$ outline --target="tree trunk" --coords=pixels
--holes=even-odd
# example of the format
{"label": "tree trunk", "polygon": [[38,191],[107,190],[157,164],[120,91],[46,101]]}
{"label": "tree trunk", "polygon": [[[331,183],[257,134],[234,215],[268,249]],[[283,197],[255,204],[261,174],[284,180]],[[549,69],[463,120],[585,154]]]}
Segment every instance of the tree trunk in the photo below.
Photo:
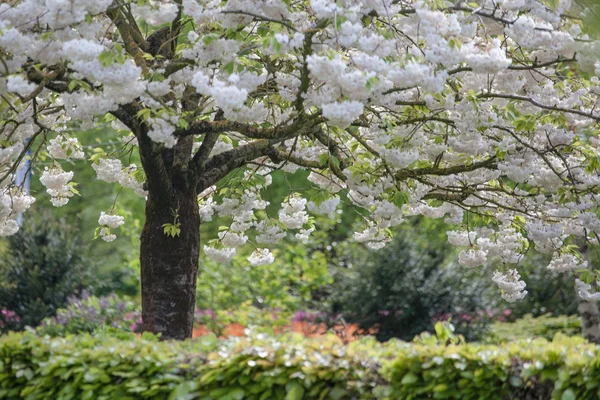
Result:
{"label": "tree trunk", "polygon": [[579,316],[580,314],[582,335],[591,342],[596,343],[600,343],[600,311],[596,302],[581,301],[578,306]]}
{"label": "tree trunk", "polygon": [[[597,302],[583,300],[577,295],[579,299],[578,309],[580,320],[582,335],[591,342],[596,343],[600,343],[600,311]],[[588,263],[588,268],[592,268],[592,259],[588,245],[586,244],[580,246],[580,251]]]}
{"label": "tree trunk", "polygon": [[[161,339],[175,339],[182,340],[191,337],[193,328],[197,271],[200,241],[199,226],[200,220],[195,190],[174,188],[168,196],[163,193],[149,194],[146,204],[146,221],[142,232],[140,250],[142,297],[142,309],[143,331],[162,334]],[[174,237],[168,236],[164,233],[164,224],[173,224],[179,222],[180,234]]]}

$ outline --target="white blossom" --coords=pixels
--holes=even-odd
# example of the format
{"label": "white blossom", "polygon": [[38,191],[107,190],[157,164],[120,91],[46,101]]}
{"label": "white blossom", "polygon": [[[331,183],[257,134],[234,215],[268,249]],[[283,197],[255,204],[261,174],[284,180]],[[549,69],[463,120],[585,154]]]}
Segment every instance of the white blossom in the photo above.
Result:
{"label": "white blossom", "polygon": [[59,135],[55,138],[50,140],[48,147],[47,145],[48,152],[53,158],[58,159],[66,159],[70,158],[75,159],[80,159],[84,158],[84,153],[82,148],[76,138],[64,137],[61,135]]}
{"label": "white blossom", "polygon": [[225,247],[220,249],[208,246],[204,246],[204,251],[207,257],[216,262],[222,263],[232,260],[236,253],[236,248],[229,248]]}
{"label": "white blossom", "polygon": [[506,301],[511,303],[523,299],[527,295],[527,291],[525,289],[526,285],[524,281],[520,280],[520,275],[515,269],[511,269],[505,274],[499,271],[495,271],[492,279],[498,286],[502,293],[502,296]]}
{"label": "white blossom", "polygon": [[72,171],[66,172],[57,167],[50,169],[46,167],[39,181],[47,188],[47,193],[50,194],[52,204],[56,207],[64,206],[74,194],[70,182],[74,174]]}
{"label": "white blossom", "polygon": [[262,249],[258,248],[248,258],[248,260],[252,266],[256,266],[272,264],[274,261],[274,257],[272,253],[271,253],[269,249]]}

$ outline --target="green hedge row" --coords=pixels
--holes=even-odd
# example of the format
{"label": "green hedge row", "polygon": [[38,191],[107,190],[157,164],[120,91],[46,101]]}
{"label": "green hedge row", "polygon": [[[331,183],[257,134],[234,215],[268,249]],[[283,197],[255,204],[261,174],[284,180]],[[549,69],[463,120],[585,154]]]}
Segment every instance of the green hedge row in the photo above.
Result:
{"label": "green hedge row", "polygon": [[63,338],[40,337],[31,332],[0,336],[0,398],[15,399],[214,399],[225,400],[258,399],[439,399],[600,399],[600,348],[586,343],[583,339],[558,336],[551,343],[545,340],[525,341],[501,346],[472,344],[444,345],[393,341],[381,344],[369,338],[344,346],[333,335],[311,340],[297,335],[269,336],[258,334],[250,338],[234,338],[222,341],[210,337],[182,342],[159,342],[153,337],[138,338],[130,334],[109,334],[70,336]]}
{"label": "green hedge row", "polygon": [[542,315],[537,317],[528,314],[512,322],[496,322],[491,325],[489,330],[486,335],[486,341],[492,343],[500,343],[523,339],[544,338],[550,340],[559,332],[568,336],[581,335],[580,317],[578,315],[568,316],[564,315],[558,316],[553,316],[549,314]]}

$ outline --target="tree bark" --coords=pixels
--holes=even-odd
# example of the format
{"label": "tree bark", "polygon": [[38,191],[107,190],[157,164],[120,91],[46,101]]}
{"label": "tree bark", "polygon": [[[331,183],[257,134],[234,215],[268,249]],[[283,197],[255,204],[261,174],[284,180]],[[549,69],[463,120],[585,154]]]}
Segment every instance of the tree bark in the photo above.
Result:
{"label": "tree bark", "polygon": [[[582,334],[586,338],[591,342],[596,343],[600,343],[600,311],[597,302],[583,300],[577,295],[579,300],[578,309]],[[589,247],[587,244],[582,244],[579,249],[588,263],[588,268],[592,268],[592,259]]]}
{"label": "tree bark", "polygon": [[[192,336],[194,316],[196,286],[200,241],[199,227],[200,221],[195,187],[178,188],[174,187],[166,197],[164,193],[150,193],[146,203],[146,219],[141,238],[140,250],[142,297],[142,309],[143,331],[161,334],[161,340],[172,339],[183,340]],[[180,234],[175,237],[166,236],[163,224],[173,224],[179,222]]]}
{"label": "tree bark", "polygon": [[596,343],[600,343],[600,311],[596,302],[581,301],[578,306],[579,316],[580,314],[582,335],[591,342]]}

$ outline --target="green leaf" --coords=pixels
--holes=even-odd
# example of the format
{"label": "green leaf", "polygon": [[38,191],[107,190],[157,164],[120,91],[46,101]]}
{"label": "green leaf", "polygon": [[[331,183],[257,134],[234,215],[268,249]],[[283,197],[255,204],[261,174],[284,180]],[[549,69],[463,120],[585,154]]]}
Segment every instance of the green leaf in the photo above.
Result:
{"label": "green leaf", "polygon": [[340,164],[340,160],[336,157],[332,155],[331,155],[329,159],[332,164],[339,168]]}
{"label": "green leaf", "polygon": [[303,386],[298,382],[296,381],[292,381],[286,385],[286,393],[285,400],[300,400],[303,398],[305,390]]}
{"label": "green leaf", "polygon": [[366,83],[366,88],[370,90],[375,87],[379,83],[379,79],[376,77],[372,77],[368,79]]}
{"label": "green leaf", "polygon": [[244,398],[245,392],[244,390],[240,388],[236,388],[229,393],[229,397],[234,400],[241,400]]}
{"label": "green leaf", "polygon": [[177,123],[176,125],[181,128],[183,129],[187,129],[189,125],[189,124],[186,119],[182,118],[180,118]]}
{"label": "green leaf", "polygon": [[446,384],[443,383],[436,385],[432,390],[437,393],[440,392],[444,392],[448,390],[449,388],[450,387]]}
{"label": "green leaf", "polygon": [[561,400],[576,400],[576,396],[573,390],[572,389],[568,389],[564,391],[561,397]]}
{"label": "green leaf", "polygon": [[114,59],[114,53],[107,51],[100,53],[99,58],[98,58],[103,67],[106,67],[112,63]]}
{"label": "green leaf", "polygon": [[329,397],[333,399],[334,400],[339,400],[345,398],[345,395],[346,397],[348,393],[345,389],[335,386],[329,393]]}
{"label": "green leaf", "polygon": [[222,67],[223,71],[229,74],[232,74],[234,70],[235,65],[233,61],[231,61]]}
{"label": "green leaf", "polygon": [[417,376],[412,373],[409,372],[408,374],[404,375],[404,376],[401,381],[401,384],[406,385],[411,385],[417,382],[419,379]]}
{"label": "green leaf", "polygon": [[409,201],[409,194],[405,192],[401,191],[397,191],[394,195],[394,198],[393,203],[399,208],[400,208]]}

